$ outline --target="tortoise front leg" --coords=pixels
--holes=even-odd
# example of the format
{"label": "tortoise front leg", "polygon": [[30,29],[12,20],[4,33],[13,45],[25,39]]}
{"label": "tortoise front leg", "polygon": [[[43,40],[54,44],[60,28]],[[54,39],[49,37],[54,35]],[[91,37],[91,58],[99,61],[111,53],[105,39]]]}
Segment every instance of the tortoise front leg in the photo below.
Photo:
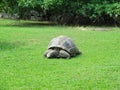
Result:
{"label": "tortoise front leg", "polygon": [[70,57],[71,57],[69,53],[64,50],[60,50],[59,55],[59,57],[63,58],[70,59]]}

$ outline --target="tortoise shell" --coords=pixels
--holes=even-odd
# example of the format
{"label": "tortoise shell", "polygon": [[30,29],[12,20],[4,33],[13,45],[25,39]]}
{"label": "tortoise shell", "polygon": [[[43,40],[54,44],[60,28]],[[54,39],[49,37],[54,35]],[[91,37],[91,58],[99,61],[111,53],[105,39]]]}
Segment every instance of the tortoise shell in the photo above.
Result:
{"label": "tortoise shell", "polygon": [[77,56],[75,55],[80,54],[80,52],[74,43],[72,39],[66,36],[59,36],[57,37],[52,39],[49,44],[48,47],[48,49],[52,49],[56,48],[65,50],[66,51],[72,56]]}

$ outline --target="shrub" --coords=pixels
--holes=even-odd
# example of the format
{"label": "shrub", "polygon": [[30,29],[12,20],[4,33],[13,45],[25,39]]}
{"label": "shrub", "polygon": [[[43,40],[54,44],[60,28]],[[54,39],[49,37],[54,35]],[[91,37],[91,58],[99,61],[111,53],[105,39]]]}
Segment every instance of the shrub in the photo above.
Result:
{"label": "shrub", "polygon": [[[2,10],[4,5],[5,7],[6,5],[8,11],[15,13],[17,12],[22,17],[20,18],[29,17],[25,15],[31,11],[29,10],[35,10],[41,13],[42,15],[43,16],[47,18],[47,20],[51,20],[51,19],[56,21],[61,24],[63,23],[64,24],[120,24],[120,1],[118,0],[88,0],[90,1],[82,0],[26,0],[12,0],[14,1],[7,0],[3,0],[1,4],[0,5],[0,10]],[[77,18],[77,22],[75,22],[76,20]],[[68,21],[68,19],[69,19],[71,20]],[[54,19],[53,18],[54,16]],[[67,19],[66,18],[67,16]],[[63,20],[60,20],[61,19]],[[78,20],[79,19],[81,20]]]}

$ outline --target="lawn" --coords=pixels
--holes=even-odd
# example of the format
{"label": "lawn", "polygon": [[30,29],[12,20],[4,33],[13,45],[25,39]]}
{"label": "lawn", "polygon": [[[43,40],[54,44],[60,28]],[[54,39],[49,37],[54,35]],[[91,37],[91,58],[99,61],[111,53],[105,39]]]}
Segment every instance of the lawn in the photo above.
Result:
{"label": "lawn", "polygon": [[[75,27],[69,26],[61,26],[55,25],[51,23],[45,22],[41,23],[41,22],[16,21],[0,19],[0,90],[120,90],[120,28],[116,27],[114,27],[108,28],[111,30],[104,30],[105,26],[103,29],[96,30],[97,27],[83,27],[73,26]],[[45,50],[46,50],[49,43],[51,39],[60,35],[65,35],[71,37],[74,41],[78,48],[82,51],[82,55],[80,55],[76,57],[69,60],[63,59],[48,59],[43,56]],[[103,27],[98,27],[101,28]]]}

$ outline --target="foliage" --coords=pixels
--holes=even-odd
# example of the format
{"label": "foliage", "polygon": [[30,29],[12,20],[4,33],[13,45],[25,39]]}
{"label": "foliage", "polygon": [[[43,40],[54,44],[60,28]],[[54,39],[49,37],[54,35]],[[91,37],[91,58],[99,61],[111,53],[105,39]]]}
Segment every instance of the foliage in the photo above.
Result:
{"label": "foliage", "polygon": [[[49,18],[48,16],[50,15],[53,16],[57,16],[55,15],[62,16],[63,14],[63,17],[65,13],[69,13],[73,15],[73,16],[80,15],[83,17],[86,17],[91,20],[91,23],[106,23],[106,19],[110,20],[112,22],[116,23],[120,23],[119,21],[120,15],[120,1],[118,0],[88,0],[90,1],[82,0],[11,0],[3,0],[1,4],[0,5],[0,11],[2,6],[4,9],[4,7],[8,8],[7,11],[10,11],[17,12],[22,15],[24,15],[24,13],[29,12],[31,11],[29,10],[35,10],[39,12],[40,12],[45,15]],[[24,16],[20,17],[22,18]],[[47,15],[48,13],[49,15]]]}
{"label": "foliage", "polygon": [[40,6],[42,7],[43,1],[44,0],[26,0],[28,1],[24,0],[18,0],[17,3],[18,1],[18,6],[29,8],[27,7],[33,7],[33,8],[39,5]]}
{"label": "foliage", "polygon": [[2,0],[0,3],[0,11],[4,12],[5,13],[16,13],[17,11],[16,10],[18,9],[17,2],[16,0]]}

